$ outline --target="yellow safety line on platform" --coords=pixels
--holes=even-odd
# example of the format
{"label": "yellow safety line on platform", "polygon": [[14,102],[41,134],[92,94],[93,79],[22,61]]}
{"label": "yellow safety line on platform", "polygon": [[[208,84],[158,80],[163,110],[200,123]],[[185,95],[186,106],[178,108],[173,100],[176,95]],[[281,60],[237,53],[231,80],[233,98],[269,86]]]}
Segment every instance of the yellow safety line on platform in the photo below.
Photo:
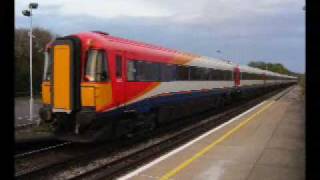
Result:
{"label": "yellow safety line on platform", "polygon": [[257,116],[271,106],[274,102],[275,101],[272,101],[266,105],[258,111],[248,118],[240,123],[239,125],[232,129],[215,141],[206,147],[189,159],[184,162],[174,169],[170,171],[160,178],[162,180],[166,180],[174,176],[179,172],[185,168],[192,163],[192,162],[205,154],[210,150],[216,145],[228,138],[230,136],[235,132],[246,125],[251,120],[255,117]]}

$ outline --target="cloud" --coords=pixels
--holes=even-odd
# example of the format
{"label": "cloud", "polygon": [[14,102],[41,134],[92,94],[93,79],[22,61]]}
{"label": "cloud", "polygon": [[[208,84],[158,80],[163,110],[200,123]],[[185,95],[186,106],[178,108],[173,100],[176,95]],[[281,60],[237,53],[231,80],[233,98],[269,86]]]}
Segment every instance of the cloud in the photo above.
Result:
{"label": "cloud", "polygon": [[[301,8],[304,2],[296,0],[286,0],[278,1],[274,0],[262,1],[219,0],[213,1],[209,0],[187,1],[177,0],[173,1],[169,0],[155,1],[151,0],[105,1],[92,0],[90,1],[59,0],[39,2],[39,7],[34,17],[34,24],[49,29],[54,32],[63,35],[71,34],[83,31],[97,30],[106,31],[113,35],[156,44],[171,48],[208,56],[229,58],[234,61],[242,64],[252,60],[263,60],[283,63],[293,71],[304,72],[305,44],[304,12]],[[16,27],[28,27],[28,20],[19,14],[25,5],[16,2]],[[216,54],[217,49],[221,50],[222,54]]]}
{"label": "cloud", "polygon": [[[240,17],[246,18],[246,16],[266,14],[271,14],[286,11],[297,8],[300,10],[304,2],[297,0],[284,0],[280,1],[276,0],[267,0],[263,1],[249,0],[244,1],[240,0],[199,0],[195,1],[175,0],[176,1],[168,0],[157,1],[153,0],[120,0],[114,1],[92,0],[88,1],[80,0],[57,0],[53,1],[39,1],[39,9],[47,10],[55,6],[59,7],[57,13],[64,15],[88,15],[100,18],[115,18],[120,16],[135,17],[165,17],[170,18],[171,21],[185,23],[197,23],[201,22],[205,23],[210,22],[219,22]],[[23,7],[28,5],[16,1],[16,9],[19,16]]]}

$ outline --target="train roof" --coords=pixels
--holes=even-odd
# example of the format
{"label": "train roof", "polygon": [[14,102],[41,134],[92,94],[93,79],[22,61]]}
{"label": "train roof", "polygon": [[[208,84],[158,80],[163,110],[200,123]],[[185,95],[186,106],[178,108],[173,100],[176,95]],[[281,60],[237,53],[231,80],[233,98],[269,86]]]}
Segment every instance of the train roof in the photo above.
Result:
{"label": "train roof", "polygon": [[258,68],[251,67],[246,65],[239,65],[240,71],[243,72],[253,73],[260,74],[265,74],[266,72]]}
{"label": "train roof", "polygon": [[232,61],[227,61],[215,58],[208,57],[204,56],[200,56],[200,57],[190,62],[188,65],[192,66],[196,66],[209,68],[225,70],[233,70],[237,65],[231,62]]}
{"label": "train roof", "polygon": [[245,65],[239,65],[230,61],[225,60],[221,59],[203,56],[201,56],[189,53],[171,49],[163,47],[156,45],[146,43],[132,40],[130,40],[123,38],[112,36],[107,33],[99,31],[93,31],[91,32],[87,32],[76,34],[79,35],[91,36],[98,37],[101,41],[101,39],[106,40],[110,42],[116,43],[125,44],[128,46],[133,46],[142,48],[146,48],[152,50],[160,51],[165,54],[168,53],[172,55],[177,55],[184,58],[192,58],[192,60],[187,63],[187,65],[194,66],[210,68],[226,70],[232,70],[236,67],[240,67],[239,68],[241,72],[245,72],[259,74],[264,74],[272,76],[278,76],[296,79],[296,77],[284,75],[284,74],[275,73],[270,71],[263,70]]}

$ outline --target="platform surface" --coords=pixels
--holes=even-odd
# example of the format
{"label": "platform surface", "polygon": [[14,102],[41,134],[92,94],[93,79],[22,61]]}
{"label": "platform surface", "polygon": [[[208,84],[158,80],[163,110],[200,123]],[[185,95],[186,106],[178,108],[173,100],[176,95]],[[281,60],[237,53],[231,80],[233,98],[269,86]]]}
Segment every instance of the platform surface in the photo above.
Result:
{"label": "platform surface", "polygon": [[[201,180],[301,180],[305,178],[304,172],[305,170],[305,131],[304,101],[300,93],[300,87],[296,86],[289,89],[291,90],[279,99],[272,98],[267,100],[260,106],[247,114],[173,155],[166,158],[147,168],[141,168],[128,174],[121,179],[166,179],[173,179],[186,180],[188,179]],[[246,123],[242,126],[238,127],[241,123]],[[233,131],[230,136],[230,131]]]}
{"label": "platform surface", "polygon": [[15,100],[15,126],[18,126],[31,123],[36,123],[36,122],[39,118],[39,113],[38,113],[41,106],[41,99],[37,97],[37,98],[34,99],[33,112],[33,120],[28,120],[30,119],[29,114],[30,108],[29,101],[30,101],[29,97],[16,97]]}

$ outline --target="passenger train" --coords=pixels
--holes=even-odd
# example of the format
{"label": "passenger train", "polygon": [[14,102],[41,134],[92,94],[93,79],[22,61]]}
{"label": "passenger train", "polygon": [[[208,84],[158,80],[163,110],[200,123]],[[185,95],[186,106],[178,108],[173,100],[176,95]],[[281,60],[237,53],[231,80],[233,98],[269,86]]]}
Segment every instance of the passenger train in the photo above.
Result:
{"label": "passenger train", "polygon": [[246,66],[238,65],[228,61],[191,54],[140,42],[134,41],[112,36],[107,33],[96,31],[76,34],[59,38],[48,44],[46,48],[42,89],[42,99],[43,105],[39,112],[42,123],[50,123],[54,128],[54,132],[58,139],[80,142],[87,142],[100,141],[126,135],[143,133],[163,126],[168,123],[194,113],[221,107],[231,102],[260,95],[279,88],[288,86],[297,82],[298,78]]}

